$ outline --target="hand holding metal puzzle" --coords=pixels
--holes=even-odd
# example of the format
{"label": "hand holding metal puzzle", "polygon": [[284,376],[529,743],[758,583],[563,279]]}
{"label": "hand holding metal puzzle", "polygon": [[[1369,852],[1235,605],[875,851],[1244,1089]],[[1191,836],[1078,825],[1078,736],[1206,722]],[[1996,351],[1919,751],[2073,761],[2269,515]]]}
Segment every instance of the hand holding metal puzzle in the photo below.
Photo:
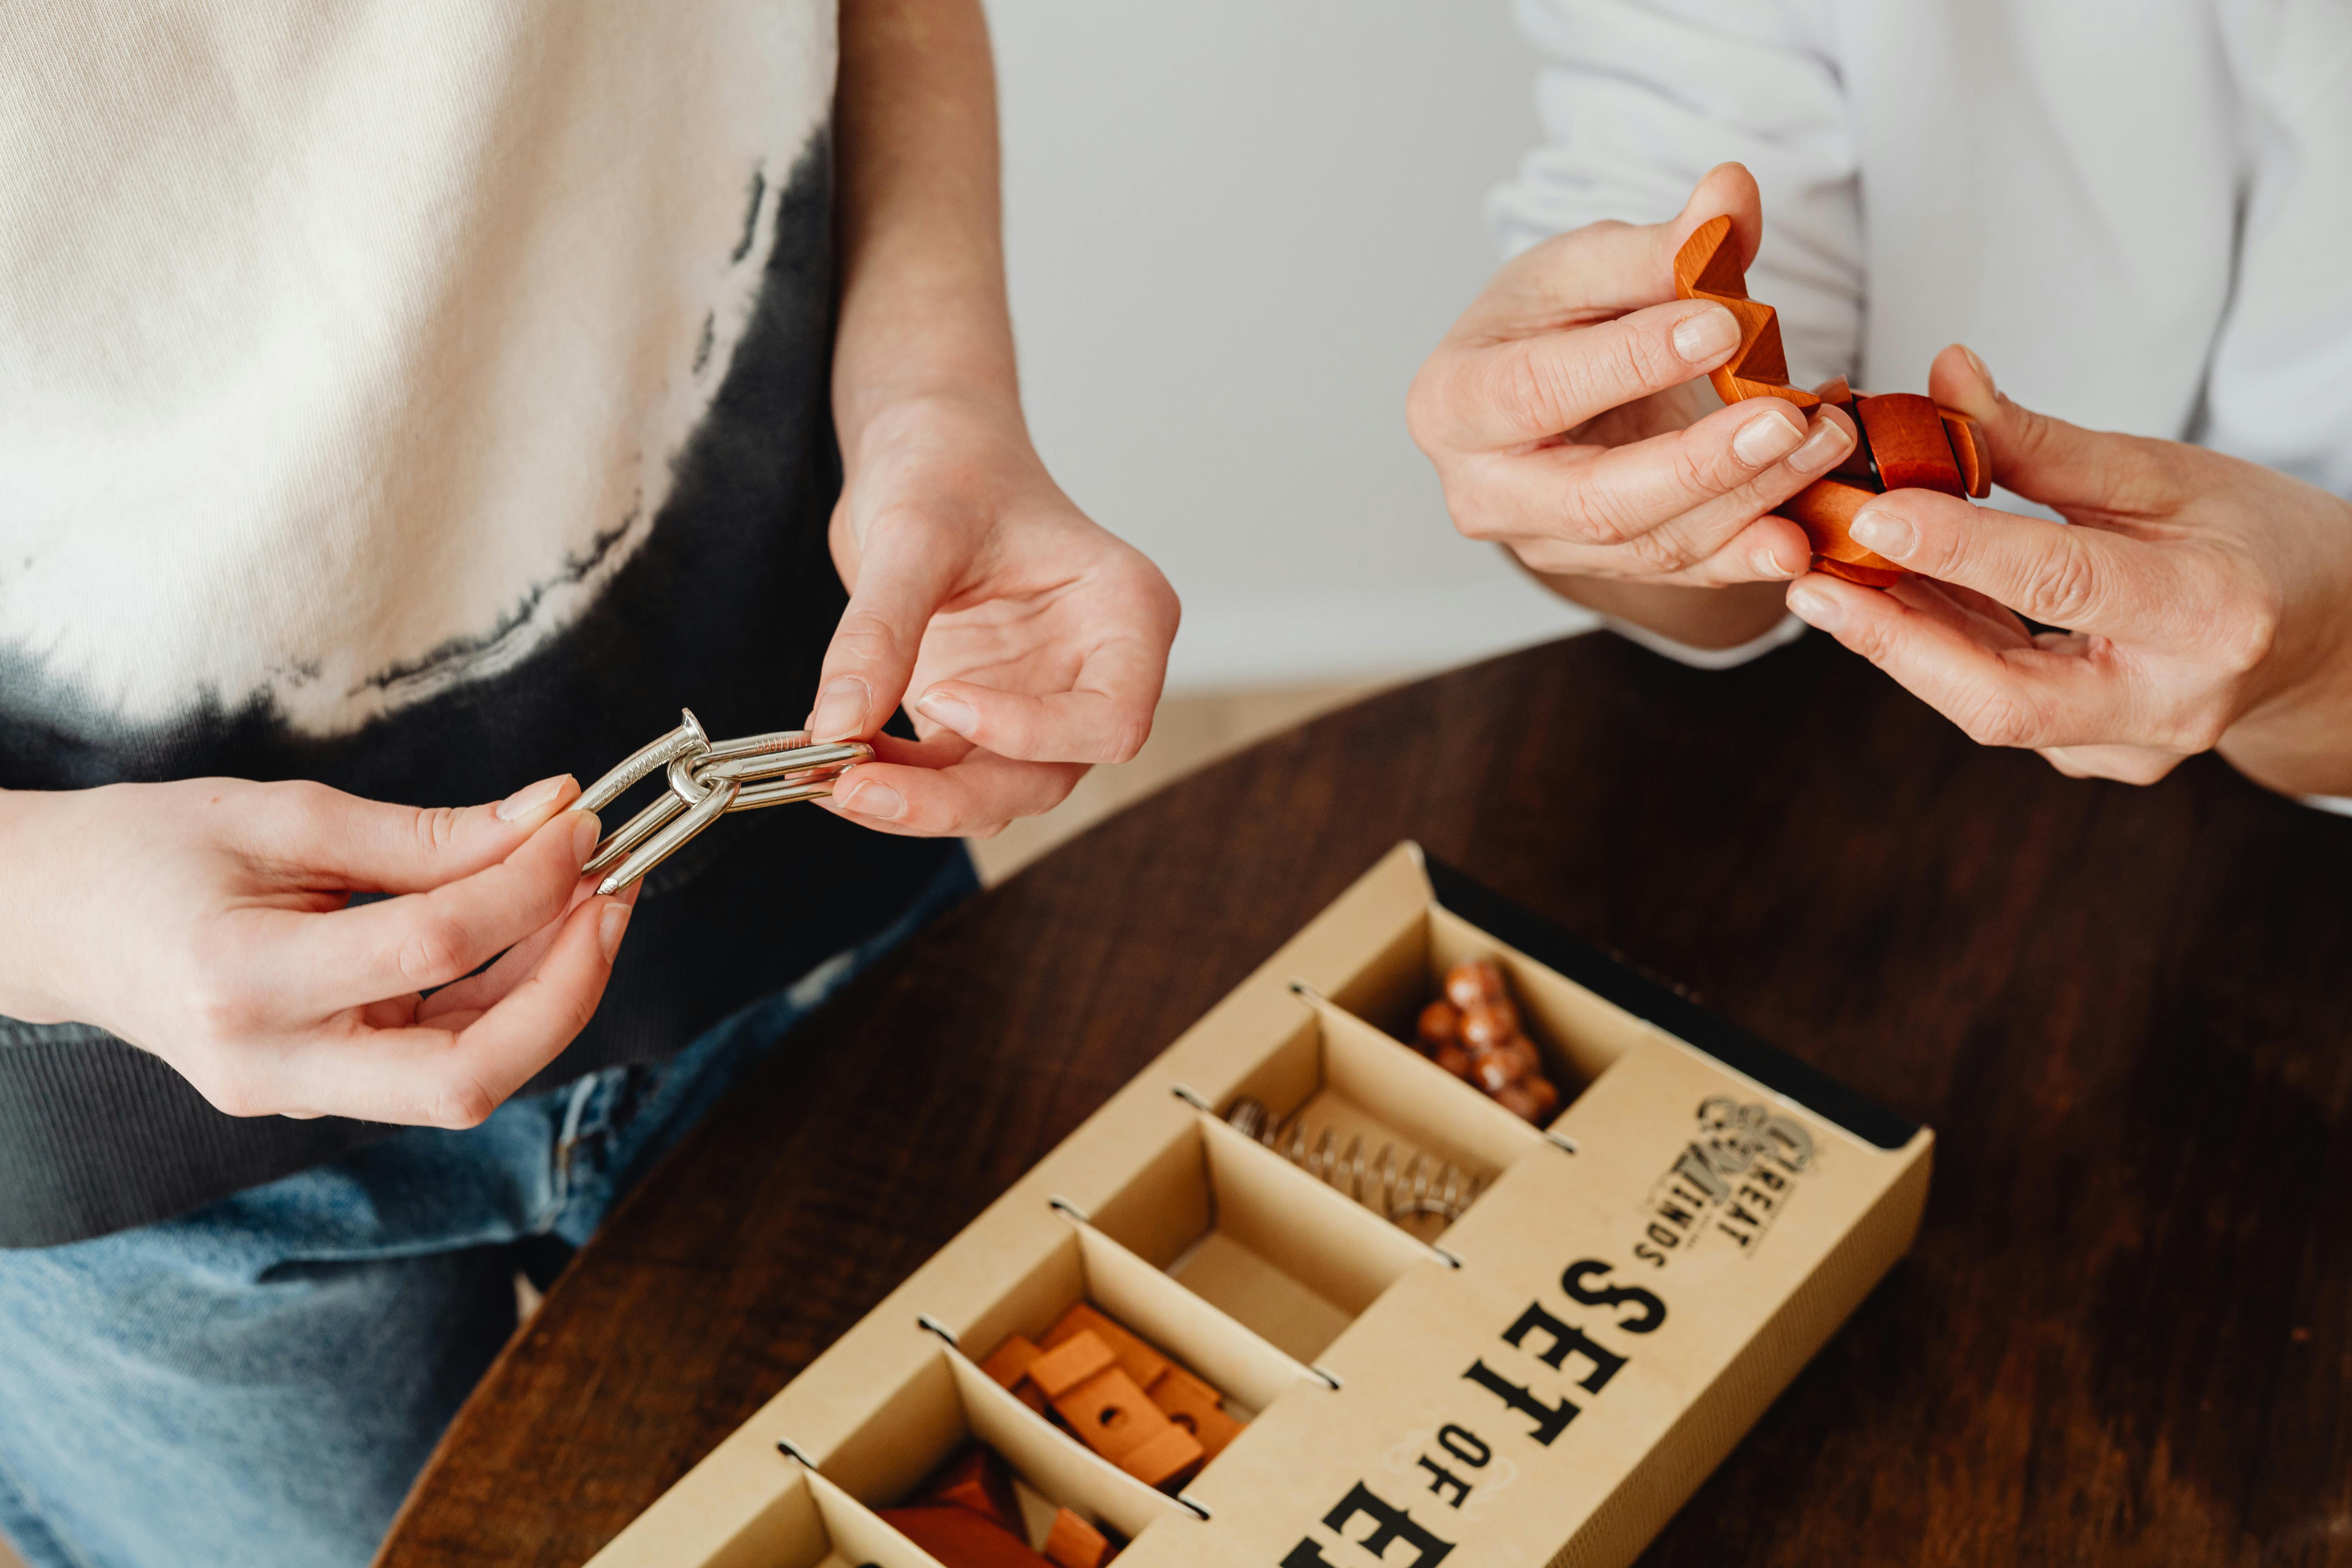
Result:
{"label": "hand holding metal puzzle", "polygon": [[840,773],[874,756],[873,747],[857,741],[810,745],[806,731],[776,731],[714,743],[690,710],[682,710],[682,725],[635,752],[595,782],[576,803],[576,809],[601,813],[635,783],[659,769],[667,770],[667,790],[601,842],[583,870],[591,874],[613,868],[597,887],[602,896],[619,892],[651,870],[724,814],[827,796]]}

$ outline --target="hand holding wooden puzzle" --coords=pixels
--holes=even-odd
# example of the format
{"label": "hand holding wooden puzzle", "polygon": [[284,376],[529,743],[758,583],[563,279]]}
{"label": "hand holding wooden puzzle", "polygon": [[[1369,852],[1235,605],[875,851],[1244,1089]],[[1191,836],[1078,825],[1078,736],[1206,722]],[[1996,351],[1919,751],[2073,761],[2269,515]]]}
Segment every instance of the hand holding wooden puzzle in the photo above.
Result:
{"label": "hand holding wooden puzzle", "polygon": [[1728,308],[1741,328],[1740,346],[1708,378],[1726,405],[1762,395],[1783,398],[1802,411],[1824,404],[1842,409],[1856,424],[1855,447],[1831,476],[1809,485],[1777,509],[1805,530],[1819,570],[1869,586],[1886,587],[1907,574],[1905,569],[1858,544],[1848,531],[1855,512],[1876,493],[1914,486],[1980,500],[1989,495],[1993,479],[1989,447],[1975,422],[1915,394],[1863,395],[1853,392],[1841,377],[1811,393],[1788,384],[1788,369],[1775,310],[1748,298],[1731,218],[1723,215],[1699,226],[1678,250],[1674,269],[1678,297],[1710,300]]}

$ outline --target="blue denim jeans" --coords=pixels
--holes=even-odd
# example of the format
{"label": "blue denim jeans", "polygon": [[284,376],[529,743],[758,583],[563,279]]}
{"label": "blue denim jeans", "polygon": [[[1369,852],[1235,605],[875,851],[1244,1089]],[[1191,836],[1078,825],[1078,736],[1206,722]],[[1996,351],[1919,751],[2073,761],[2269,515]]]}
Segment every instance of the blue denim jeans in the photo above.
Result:
{"label": "blue denim jeans", "polygon": [[347,1156],[165,1222],[60,1247],[0,1252],[0,1526],[33,1568],[363,1568],[445,1426],[516,1327],[515,1274],[525,1257],[583,1241],[643,1172],[805,1015],[880,954],[977,887],[968,858],[960,855],[896,925],[719,1024],[668,1061],[614,1068],[506,1105],[469,1132],[413,1128]]}

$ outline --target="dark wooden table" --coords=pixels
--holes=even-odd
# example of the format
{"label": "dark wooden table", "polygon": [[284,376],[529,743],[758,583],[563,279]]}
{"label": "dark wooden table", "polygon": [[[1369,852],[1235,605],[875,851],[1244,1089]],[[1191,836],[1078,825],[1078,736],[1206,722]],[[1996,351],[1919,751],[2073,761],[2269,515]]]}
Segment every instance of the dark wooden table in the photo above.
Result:
{"label": "dark wooden table", "polygon": [[1737,672],[1702,676],[1595,637],[1535,649],[1391,692],[1253,748],[1107,823],[958,913],[860,984],[668,1161],[573,1265],[460,1415],[385,1549],[388,1564],[580,1564],[1384,850],[1406,836],[1556,922],[1692,989],[1706,1004],[1937,1130],[1937,1170],[1919,1244],[1675,1520],[1645,1559],[1654,1564],[2116,1562],[2175,1564],[2352,1563],[2352,826],[2266,795],[2208,758],[2151,789],[2065,781],[2032,755],[1980,751],[1859,661],[1816,637]]}

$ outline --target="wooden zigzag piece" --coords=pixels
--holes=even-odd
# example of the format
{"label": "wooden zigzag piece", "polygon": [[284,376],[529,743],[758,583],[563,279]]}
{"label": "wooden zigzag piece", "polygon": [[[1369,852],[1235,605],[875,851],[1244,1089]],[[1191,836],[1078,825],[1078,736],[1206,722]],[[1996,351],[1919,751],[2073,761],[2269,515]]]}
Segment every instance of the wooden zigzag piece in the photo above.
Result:
{"label": "wooden zigzag piece", "polygon": [[1726,363],[1709,374],[1711,382],[1725,404],[1759,396],[1780,396],[1801,409],[1817,405],[1819,397],[1788,384],[1788,368],[1775,310],[1748,298],[1728,214],[1710,220],[1693,233],[1677,252],[1674,268],[1677,297],[1706,300],[1724,305],[1737,319],[1742,333],[1740,345]]}

